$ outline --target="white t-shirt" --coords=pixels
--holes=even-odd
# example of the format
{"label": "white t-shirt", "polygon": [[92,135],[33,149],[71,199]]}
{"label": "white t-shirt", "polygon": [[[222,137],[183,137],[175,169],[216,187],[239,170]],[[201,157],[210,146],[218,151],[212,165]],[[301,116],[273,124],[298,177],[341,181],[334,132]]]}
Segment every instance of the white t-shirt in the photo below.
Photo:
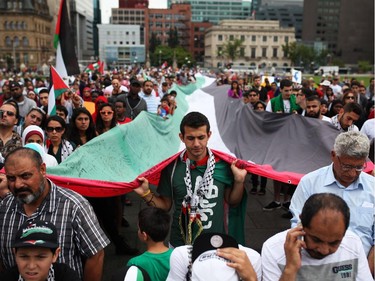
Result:
{"label": "white t-shirt", "polygon": [[[194,262],[192,268],[192,281],[200,281],[205,280],[209,281],[214,280],[220,280],[224,281],[231,280],[240,280],[234,269],[226,265],[226,261],[216,255],[216,250],[210,250],[212,251],[207,251],[199,256]],[[190,261],[189,254],[191,247],[186,245],[175,248],[172,253],[170,259],[170,271],[166,281],[185,281]],[[239,249],[245,251],[250,261],[259,280],[261,280],[261,259],[259,253],[249,248],[239,245]]]}
{"label": "white t-shirt", "polygon": [[374,119],[369,119],[366,121],[364,123],[360,131],[360,132],[364,134],[371,140],[375,137],[375,119],[373,118]]}
{"label": "white t-shirt", "polygon": [[[352,232],[348,230],[336,252],[322,259],[315,259],[310,256],[306,250],[301,249],[302,264],[297,275],[297,280],[310,280],[314,281],[323,280],[338,281],[347,280],[366,281],[373,280],[369,268],[367,260],[360,238]],[[286,258],[284,250],[284,245],[288,230],[286,230],[275,235],[268,239],[263,245],[261,256],[262,260],[263,281],[272,281],[279,280],[286,264]]]}

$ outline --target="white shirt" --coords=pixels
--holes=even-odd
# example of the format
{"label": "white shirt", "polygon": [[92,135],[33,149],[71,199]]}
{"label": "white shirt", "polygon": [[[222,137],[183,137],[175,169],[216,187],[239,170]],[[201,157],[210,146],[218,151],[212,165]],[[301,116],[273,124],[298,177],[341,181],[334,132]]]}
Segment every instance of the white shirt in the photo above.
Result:
{"label": "white shirt", "polygon": [[[322,259],[315,259],[311,257],[305,249],[301,250],[302,265],[297,274],[296,280],[309,280],[313,281],[324,280],[336,281],[347,280],[366,281],[373,280],[369,268],[367,260],[361,241],[358,236],[348,230],[336,252]],[[261,252],[263,281],[272,281],[279,280],[286,264],[286,258],[284,249],[284,245],[288,229],[269,238],[264,244]]]}
{"label": "white shirt", "polygon": [[[166,281],[186,281],[186,275],[188,272],[188,267],[190,263],[189,253],[191,246],[184,246],[176,247],[173,251],[170,258],[170,271]],[[261,259],[259,253],[249,248],[239,245],[239,249],[245,251],[250,261],[259,280],[261,280]],[[223,261],[222,265],[218,264],[217,268],[207,268],[207,279],[202,276],[205,273],[200,272],[200,280],[223,280],[220,277],[220,273],[227,270],[229,268]],[[194,263],[194,264],[199,260],[199,256]],[[211,252],[208,251],[204,253]]]}
{"label": "white shirt", "polygon": [[368,119],[363,125],[360,131],[360,132],[364,134],[371,140],[375,137],[375,120],[373,117],[372,119]]}

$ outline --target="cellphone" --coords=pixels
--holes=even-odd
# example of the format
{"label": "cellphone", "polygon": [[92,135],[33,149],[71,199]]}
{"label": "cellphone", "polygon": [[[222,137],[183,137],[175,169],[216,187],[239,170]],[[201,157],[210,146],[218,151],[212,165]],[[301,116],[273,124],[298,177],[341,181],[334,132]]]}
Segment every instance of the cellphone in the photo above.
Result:
{"label": "cellphone", "polygon": [[[298,239],[302,241],[304,241],[304,237],[305,236],[301,235],[297,237],[299,238]],[[298,221],[297,226],[299,226],[303,227],[302,223],[300,222],[302,221]]]}

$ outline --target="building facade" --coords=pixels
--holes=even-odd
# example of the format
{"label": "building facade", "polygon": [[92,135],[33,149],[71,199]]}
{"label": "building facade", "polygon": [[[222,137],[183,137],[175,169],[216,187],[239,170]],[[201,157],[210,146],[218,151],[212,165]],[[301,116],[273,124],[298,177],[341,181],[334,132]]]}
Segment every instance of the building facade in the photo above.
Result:
{"label": "building facade", "polygon": [[285,1],[284,4],[282,0],[280,3],[273,1],[268,4],[262,4],[258,11],[254,12],[256,20],[276,20],[280,22],[280,26],[285,27],[295,27],[295,32],[296,40],[302,40],[302,33],[303,11],[303,5],[294,5],[292,1]]}
{"label": "building facade", "polygon": [[35,70],[41,67],[44,63],[48,63],[54,57],[53,40],[52,16],[50,15],[49,8],[45,0],[35,1],[25,0],[13,1],[2,0],[0,3],[0,68],[21,70],[19,69],[30,68]]}
{"label": "building facade", "polygon": [[[219,25],[209,28],[205,36],[205,67],[219,67],[227,64],[231,64],[249,67],[271,68],[284,67],[290,66],[290,60],[285,57],[282,46],[295,41],[295,32],[294,28],[289,28],[281,27],[278,21],[237,20],[236,20],[224,20]],[[242,40],[242,45],[239,51],[240,55],[233,61],[225,55],[224,49],[227,42],[237,39]]]}
{"label": "building facade", "polygon": [[224,1],[200,0],[173,0],[169,1],[170,5],[179,3],[182,4],[190,4],[192,16],[191,21],[194,22],[209,22],[213,24],[218,24],[221,20],[228,19],[248,19],[251,15],[251,2],[247,1],[239,0]]}
{"label": "building facade", "polygon": [[141,42],[141,33],[139,25],[106,24],[98,24],[99,36],[99,56],[109,68],[122,67],[129,65],[141,63],[140,64],[145,63],[145,46]]}
{"label": "building facade", "polygon": [[74,38],[77,48],[77,56],[79,61],[84,64],[88,62],[93,62],[95,53],[94,50],[94,7],[93,0],[69,0],[70,20],[71,26],[73,30]]}
{"label": "building facade", "polygon": [[374,1],[370,0],[359,0],[355,1],[347,0],[304,0],[303,25],[302,40],[313,45],[322,45],[329,51],[332,58],[337,58],[348,64],[356,64],[360,60],[368,60],[372,65],[374,60]]}

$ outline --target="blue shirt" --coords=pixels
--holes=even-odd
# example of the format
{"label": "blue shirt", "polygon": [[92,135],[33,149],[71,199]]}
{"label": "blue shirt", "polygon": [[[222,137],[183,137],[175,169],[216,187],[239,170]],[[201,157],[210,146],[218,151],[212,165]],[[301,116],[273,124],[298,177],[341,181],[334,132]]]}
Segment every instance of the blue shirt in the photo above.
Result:
{"label": "blue shirt", "polygon": [[355,233],[360,237],[367,255],[374,244],[374,231],[375,215],[374,211],[375,197],[375,178],[363,172],[361,172],[357,180],[346,188],[335,179],[333,171],[333,164],[321,168],[306,175],[301,179],[291,200],[290,210],[293,214],[293,218],[291,219],[292,227],[296,226],[305,201],[313,194],[326,192],[335,194],[343,198],[350,208],[350,220],[349,229]]}

